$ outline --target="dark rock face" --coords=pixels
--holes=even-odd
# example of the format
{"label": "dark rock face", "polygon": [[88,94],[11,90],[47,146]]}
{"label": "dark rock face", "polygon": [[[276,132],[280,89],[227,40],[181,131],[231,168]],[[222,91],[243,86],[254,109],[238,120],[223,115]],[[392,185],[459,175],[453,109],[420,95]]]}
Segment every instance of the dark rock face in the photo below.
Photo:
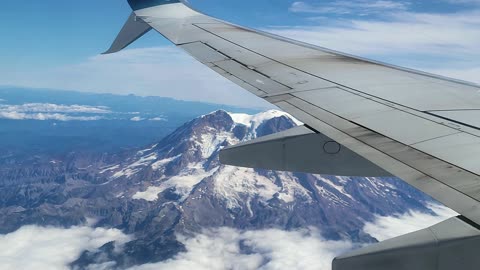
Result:
{"label": "dark rock face", "polygon": [[96,220],[96,226],[117,228],[135,236],[135,241],[127,243],[122,254],[113,253],[112,243],[107,244],[98,252],[86,252],[72,265],[82,267],[94,262],[115,260],[120,267],[164,260],[185,249],[176,239],[176,233],[193,234],[204,228],[226,226],[243,229],[279,228],[289,230],[311,226],[319,227],[327,239],[347,239],[359,242],[372,242],[377,240],[361,231],[365,222],[373,220],[375,215],[388,215],[405,212],[412,209],[426,212],[431,211],[425,206],[431,199],[396,178],[365,178],[325,176],[247,169],[221,165],[218,161],[218,151],[222,148],[249,138],[266,135],[293,127],[294,123],[289,117],[277,112],[268,112],[252,117],[232,115],[224,111],[217,111],[186,123],[161,141],[142,150],[112,155],[92,156],[77,156],[73,154],[60,160],[53,160],[48,157],[33,157],[29,160],[4,162],[0,166],[0,233],[11,232],[26,224],[68,226],[84,224],[88,218]]}

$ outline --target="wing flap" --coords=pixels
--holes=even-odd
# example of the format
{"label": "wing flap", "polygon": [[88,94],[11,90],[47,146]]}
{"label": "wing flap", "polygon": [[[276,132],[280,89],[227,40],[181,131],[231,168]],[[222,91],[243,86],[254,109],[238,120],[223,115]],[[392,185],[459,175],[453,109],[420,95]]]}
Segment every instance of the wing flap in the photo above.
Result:
{"label": "wing flap", "polygon": [[244,167],[297,172],[305,172],[319,174],[345,176],[364,176],[368,177],[391,176],[389,173],[362,157],[337,143],[328,137],[320,133],[316,133],[304,126],[300,126],[289,130],[271,135],[258,138],[254,140],[227,148],[220,152],[220,161],[224,164]]}

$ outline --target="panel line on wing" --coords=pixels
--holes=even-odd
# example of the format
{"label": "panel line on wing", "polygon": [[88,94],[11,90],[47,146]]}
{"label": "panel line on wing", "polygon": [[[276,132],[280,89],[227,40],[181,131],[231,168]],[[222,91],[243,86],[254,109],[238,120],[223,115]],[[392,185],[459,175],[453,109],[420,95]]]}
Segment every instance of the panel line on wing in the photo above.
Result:
{"label": "panel line on wing", "polygon": [[[480,127],[464,122],[461,122],[457,120],[444,116],[440,115],[439,113],[444,112],[465,112],[465,111],[469,112],[476,111],[480,111],[480,110],[446,110],[444,111],[424,111],[424,113],[449,121],[461,125],[466,126],[473,129],[478,130],[480,131]],[[437,113],[433,113],[436,112],[438,112]]]}
{"label": "panel line on wing", "polygon": [[290,94],[306,92],[318,90],[324,90],[334,88],[338,88],[335,86],[327,86],[329,87],[324,87],[309,89],[304,89],[298,90],[294,89],[287,91],[283,92],[279,92],[265,95],[266,96],[261,96],[261,98],[270,98],[286,94]]}
{"label": "panel line on wing", "polygon": [[[394,139],[408,145],[427,140],[444,135],[449,135],[460,132],[458,130],[438,124],[427,119],[421,118],[389,106],[361,96],[350,93],[339,88],[331,88],[331,89],[314,92],[292,94],[297,98],[314,106],[320,108],[354,123],[366,126],[369,122],[370,129],[388,137],[394,137]],[[412,133],[407,129],[397,126],[394,128],[384,125],[384,121],[375,121],[379,117],[384,117],[387,119],[409,123],[412,128],[423,126],[429,126],[429,132],[420,134]]]}
{"label": "panel line on wing", "polygon": [[273,81],[289,89],[284,91],[285,92],[287,92],[292,90],[293,88],[285,84],[274,79],[270,76],[266,74],[261,72],[255,68],[245,64],[238,60],[234,58],[231,58],[231,61],[233,61],[241,65],[246,69],[251,70]]}
{"label": "panel line on wing", "polygon": [[456,133],[443,135],[421,141],[408,145],[414,147],[416,145],[431,141],[446,137],[452,136],[454,135],[461,134],[464,132],[458,132]]}
{"label": "panel line on wing", "polygon": [[223,76],[237,84],[241,86],[241,87],[245,87],[245,89],[258,96],[267,94],[266,92],[253,85],[246,81],[245,81],[226,70],[225,70],[218,66],[215,65],[210,68],[213,70],[222,76]]}

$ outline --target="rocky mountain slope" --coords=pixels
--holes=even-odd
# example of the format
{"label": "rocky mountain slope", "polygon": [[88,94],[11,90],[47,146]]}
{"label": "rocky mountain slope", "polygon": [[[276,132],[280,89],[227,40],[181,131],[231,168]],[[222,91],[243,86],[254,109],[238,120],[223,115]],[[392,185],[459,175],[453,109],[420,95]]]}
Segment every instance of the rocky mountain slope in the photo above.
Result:
{"label": "rocky mountain slope", "polygon": [[115,260],[120,267],[164,260],[183,250],[183,246],[176,238],[176,234],[193,234],[205,228],[228,227],[240,229],[253,229],[276,228],[290,230],[312,226],[319,228],[326,239],[346,239],[361,243],[377,241],[362,230],[364,224],[374,219],[375,215],[388,215],[404,213],[409,210],[431,212],[426,205],[432,200],[399,180],[392,178],[355,178],[268,171],[225,166],[218,163],[218,153],[223,147],[290,128],[296,125],[293,119],[280,111],[269,111],[255,115],[231,114],[224,111],[217,111],[188,122],[160,141],[141,150],[101,156],[72,156],[63,160],[47,160],[43,157],[34,157],[21,163],[13,162],[0,166],[0,229],[2,233],[11,232],[26,224],[66,226],[90,223],[102,227],[114,227],[134,236],[134,240],[126,244],[123,253],[114,252],[113,243],[105,245],[99,252],[86,252],[73,264],[80,268],[94,262]]}

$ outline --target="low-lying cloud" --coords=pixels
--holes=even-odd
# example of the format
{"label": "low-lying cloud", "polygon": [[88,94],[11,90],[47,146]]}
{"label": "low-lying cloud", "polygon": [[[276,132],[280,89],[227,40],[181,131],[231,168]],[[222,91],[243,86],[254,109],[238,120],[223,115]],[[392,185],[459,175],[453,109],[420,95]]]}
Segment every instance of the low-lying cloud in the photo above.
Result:
{"label": "low-lying cloud", "polygon": [[68,270],[70,263],[78,259],[82,252],[86,250],[93,251],[110,242],[115,241],[117,247],[120,252],[122,244],[128,242],[131,238],[120,231],[115,229],[110,229],[83,227],[73,227],[69,229],[49,228],[34,226],[26,226],[14,232],[6,235],[0,235],[0,269],[8,270],[29,269]]}
{"label": "low-lying cloud", "polygon": [[150,264],[134,267],[128,270],[159,270],[163,269],[182,270],[192,269],[201,270],[214,270],[235,269],[252,270],[256,269],[267,270],[288,269],[292,270],[299,269],[307,270],[330,269],[332,259],[338,254],[353,247],[352,243],[345,241],[328,241],[321,237],[319,231],[313,228],[291,232],[275,229],[252,231],[241,231],[229,228],[218,228],[220,229],[207,230],[193,238],[179,237],[180,241],[184,243],[188,251],[178,254],[175,258],[160,263]]}
{"label": "low-lying cloud", "polygon": [[21,120],[39,120],[43,121],[47,120],[64,121],[93,121],[103,119],[102,115],[111,113],[108,107],[102,106],[76,105],[63,105],[47,103],[25,103],[27,104],[17,105],[0,104],[0,119]]}
{"label": "low-lying cloud", "polygon": [[405,234],[429,227],[454,216],[458,215],[457,213],[447,207],[435,204],[430,206],[431,210],[433,210],[436,215],[432,215],[420,212],[412,211],[402,215],[392,216],[378,216],[374,222],[365,224],[363,230],[380,241],[386,240],[392,238]]}
{"label": "low-lying cloud", "polygon": [[[339,254],[361,246],[362,245],[346,241],[335,241],[327,240],[321,236],[320,230],[312,227],[295,231],[287,231],[276,229],[256,230],[246,231],[223,227],[225,228],[207,229],[196,235],[189,237],[177,234],[177,239],[184,244],[187,250],[164,262],[154,263],[132,267],[126,270],[223,270],[232,269],[251,270],[256,269],[265,270],[296,269],[307,270],[311,269],[330,270],[332,259]],[[84,227],[74,227],[69,229],[47,228],[32,226],[26,226],[13,233],[0,236],[0,269],[68,269],[70,264],[79,258],[84,250],[94,251],[108,242],[115,241],[119,252],[123,244],[133,239],[116,229],[108,229]],[[435,214],[412,212],[402,215],[386,217],[378,216],[374,222],[365,224],[364,231],[368,233],[379,240],[384,240],[430,226],[457,214],[444,206],[430,205]],[[86,269],[93,270],[116,270],[116,262],[100,262],[90,266]]]}
{"label": "low-lying cloud", "polygon": [[104,106],[75,105],[66,105],[47,103],[28,103],[20,105],[0,105],[0,111],[7,111],[26,112],[33,113],[37,112],[44,113],[89,113],[100,114],[111,113],[108,107]]}
{"label": "low-lying cloud", "polygon": [[104,117],[96,116],[72,116],[64,114],[54,113],[25,113],[13,111],[14,112],[4,112],[0,111],[0,119],[21,120],[38,120],[43,121],[47,120],[64,121],[91,121],[100,120]]}
{"label": "low-lying cloud", "polygon": [[133,117],[129,120],[136,122],[138,122],[143,120],[145,119],[137,116],[135,117]]}
{"label": "low-lying cloud", "polygon": [[[325,240],[315,228],[296,231],[286,231],[275,229],[252,231],[242,231],[229,228],[210,229],[191,238],[179,236],[179,240],[186,246],[187,252],[181,253],[172,259],[163,262],[152,264],[146,264],[132,268],[128,270],[171,270],[210,269],[214,270],[235,269],[241,269],[248,270],[252,269],[271,270],[289,269],[294,270],[299,269],[311,269],[330,270],[332,259],[342,253],[361,246],[348,241],[333,241]],[[435,215],[417,212],[410,212],[403,215],[384,217],[378,216],[376,221],[365,225],[363,230],[379,240],[384,240],[428,227],[456,215],[455,212],[443,206],[432,204],[431,208]]]}
{"label": "low-lying cloud", "polygon": [[[207,230],[191,239],[180,235],[179,240],[186,245],[187,252],[181,253],[174,258],[164,262],[134,267],[128,270],[159,270],[168,269],[176,270],[205,269],[220,270],[231,269],[290,270],[306,270],[311,269],[330,270],[333,258],[342,253],[360,247],[361,245],[346,241],[330,241],[323,238],[318,230],[314,228],[296,231],[286,231],[275,229],[252,231],[242,231],[229,228],[219,228],[221,229]],[[431,205],[431,208],[437,215],[417,212],[410,212],[404,215],[385,217],[377,217],[376,222],[365,224],[364,231],[381,241],[425,228],[456,215],[452,210],[440,205]]]}
{"label": "low-lying cloud", "polygon": [[158,117],[150,118],[149,121],[167,121],[167,119],[165,117],[161,116],[162,117]]}

